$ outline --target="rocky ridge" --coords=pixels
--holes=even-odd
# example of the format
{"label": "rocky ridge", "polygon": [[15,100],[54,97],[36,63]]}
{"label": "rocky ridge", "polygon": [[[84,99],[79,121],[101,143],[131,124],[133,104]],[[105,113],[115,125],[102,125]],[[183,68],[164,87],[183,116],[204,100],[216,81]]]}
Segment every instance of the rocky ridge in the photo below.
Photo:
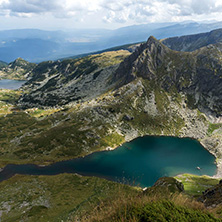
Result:
{"label": "rocky ridge", "polygon": [[19,101],[20,106],[25,107],[33,107],[38,106],[42,107],[49,106],[59,106],[64,105],[70,102],[80,101],[84,101],[95,98],[113,87],[109,80],[123,58],[124,58],[130,54],[130,52],[126,50],[118,50],[120,51],[106,52],[101,54],[88,56],[80,59],[69,59],[61,61],[50,61],[41,63],[33,69],[32,74],[33,76],[23,89],[29,91]]}
{"label": "rocky ridge", "polygon": [[22,80],[26,80],[30,78],[32,74],[32,72],[36,65],[35,63],[31,63],[21,58],[19,58],[5,66],[1,67],[0,70],[0,78],[9,79]]}
{"label": "rocky ridge", "polygon": [[164,90],[168,92],[174,90],[185,93],[191,102],[191,106],[196,107],[204,113],[220,116],[222,112],[222,102],[220,94],[222,84],[221,80],[222,72],[221,60],[222,56],[222,45],[219,43],[215,45],[210,45],[190,53],[184,52],[180,52],[171,50],[153,37],[150,37],[147,42],[138,48],[138,50],[127,58],[120,65],[115,74],[114,81],[121,80],[121,86],[139,77],[153,81],[161,87]]}
{"label": "rocky ridge", "polygon": [[189,51],[187,52],[193,51],[202,47],[204,47],[211,44],[214,44],[222,42],[222,29],[218,29],[210,32],[197,34],[193,35],[189,35],[177,37],[174,37],[161,40],[162,43],[168,47],[173,50],[180,51]]}

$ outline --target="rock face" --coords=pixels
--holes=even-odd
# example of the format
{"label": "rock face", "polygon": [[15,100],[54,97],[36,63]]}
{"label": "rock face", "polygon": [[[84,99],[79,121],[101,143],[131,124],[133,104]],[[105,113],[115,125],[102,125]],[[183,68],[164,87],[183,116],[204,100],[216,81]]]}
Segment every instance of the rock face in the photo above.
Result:
{"label": "rock face", "polygon": [[184,191],[184,187],[183,184],[174,178],[170,177],[161,177],[163,178],[159,178],[156,182],[153,187],[163,187],[167,188],[170,192],[180,192]]}
{"label": "rock face", "polygon": [[188,101],[187,101],[191,108],[198,108],[203,112],[218,116],[222,114],[222,99],[220,95],[222,88],[222,66],[221,62],[222,56],[222,44],[210,45],[190,53],[186,52],[180,52],[171,50],[153,37],[150,37],[146,43],[142,45],[131,55],[122,62],[116,72],[114,78],[114,82],[119,81],[119,87],[130,82],[139,77],[149,80],[168,92],[175,91],[185,93],[188,97]]}
{"label": "rock face", "polygon": [[192,35],[183,36],[179,37],[175,37],[169,38],[162,40],[162,43],[168,47],[173,50],[182,51],[189,51],[187,52],[193,51],[202,47],[206,46],[210,44],[215,44],[221,42],[222,42],[222,29],[218,29],[210,32]]}
{"label": "rock face", "polygon": [[199,201],[203,202],[206,205],[204,206],[211,207],[216,207],[217,205],[221,205],[222,203],[222,185],[220,180],[220,183],[217,185],[204,191],[202,195],[199,199]]}
{"label": "rock face", "polygon": [[[33,87],[33,90],[28,94],[22,97],[19,102],[22,107],[47,106],[59,106],[64,105],[70,102],[78,101],[82,101],[93,98],[103,93],[107,90],[113,87],[107,83],[110,76],[116,68],[116,66],[111,67],[104,69],[100,69],[96,68],[91,72],[84,75],[80,74],[81,75],[75,74],[75,70],[69,71],[69,65],[67,65],[67,71],[61,74],[60,72],[51,74],[47,71],[42,73],[43,81],[37,81],[32,83],[27,88]],[[58,69],[64,64],[57,62],[52,65]],[[33,78],[40,78],[39,74],[34,74]],[[68,75],[73,75],[70,79],[70,81],[66,80],[71,76]],[[76,72],[78,72],[78,68],[76,66]],[[67,74],[67,78],[63,76]],[[74,73],[71,72],[74,71]]]}
{"label": "rock face", "polygon": [[160,195],[163,197],[166,195],[168,195],[174,193],[179,193],[184,191],[184,187],[183,184],[174,178],[172,177],[162,177],[158,179],[152,187],[148,188],[144,188],[144,194],[148,195],[152,194],[151,195],[155,194]]}

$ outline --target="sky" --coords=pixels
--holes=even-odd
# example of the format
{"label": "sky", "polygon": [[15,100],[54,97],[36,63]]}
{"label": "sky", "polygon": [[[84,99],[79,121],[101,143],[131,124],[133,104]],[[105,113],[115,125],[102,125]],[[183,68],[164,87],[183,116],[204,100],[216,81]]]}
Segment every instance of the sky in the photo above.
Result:
{"label": "sky", "polygon": [[215,20],[222,21],[222,0],[0,0],[0,30],[11,29],[32,28],[36,28],[48,30],[86,29],[91,28],[99,28],[114,29],[125,26],[155,22],[180,22],[189,20],[198,21]]}

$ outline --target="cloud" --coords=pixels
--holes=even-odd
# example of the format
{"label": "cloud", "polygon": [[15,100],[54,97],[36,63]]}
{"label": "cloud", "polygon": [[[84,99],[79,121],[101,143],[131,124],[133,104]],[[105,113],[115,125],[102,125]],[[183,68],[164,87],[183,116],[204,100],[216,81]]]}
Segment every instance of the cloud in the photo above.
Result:
{"label": "cloud", "polygon": [[159,0],[159,1],[168,3],[170,5],[177,5],[181,12],[181,15],[183,15],[183,13],[191,15],[195,14],[198,15],[203,14],[207,14],[205,15],[215,12],[220,12],[222,11],[221,4],[222,6],[221,0],[181,0]]}
{"label": "cloud", "polygon": [[84,20],[84,17],[102,15],[100,20],[110,23],[123,23],[130,20],[136,23],[145,23],[151,21],[165,21],[182,20],[186,18],[192,19],[192,17],[205,16],[207,17],[222,12],[222,5],[221,0],[148,0],[73,0],[0,0],[0,13],[9,16],[29,17],[36,15],[50,14],[55,17],[64,18],[74,18],[80,21]]}
{"label": "cloud", "polygon": [[149,21],[156,20],[164,20],[167,18],[171,17],[172,14],[177,15],[179,11],[178,6],[175,5],[177,4],[171,4],[167,2],[162,1],[148,0],[133,0],[129,1],[121,0],[123,1],[119,1],[119,5],[118,9],[117,6],[113,7],[112,8],[112,4],[115,4],[115,2],[110,2],[105,1],[104,4],[104,8],[108,8],[111,12],[116,12],[114,13],[110,13],[106,15],[103,19],[108,22],[118,22],[119,19],[123,17],[125,18],[125,21],[129,20],[133,20],[138,23],[142,23],[141,22],[145,23]]}
{"label": "cloud", "polygon": [[82,13],[82,17],[91,13],[95,13],[99,10],[101,10],[100,2],[102,2],[102,0],[94,0],[92,1],[86,0],[34,0],[0,0],[0,7],[1,13],[0,11],[1,16],[3,14],[9,16],[28,17],[26,16],[49,14],[53,15],[55,17],[65,18],[69,17],[73,17],[77,15]]}
{"label": "cloud", "polygon": [[190,19],[206,16],[205,20],[210,16],[216,16],[214,15],[222,12],[222,4],[221,0],[160,0],[131,0],[127,1],[123,0],[119,0],[117,5],[115,1],[109,1],[103,0],[103,7],[111,11],[116,13],[110,13],[105,16],[104,20],[108,22],[117,22],[122,16],[124,14],[126,20],[131,19],[135,21],[135,22],[139,22],[144,21],[144,23],[150,21],[162,22],[167,21],[172,21]]}
{"label": "cloud", "polygon": [[59,5],[57,1],[51,0],[10,0],[6,2],[3,2],[1,5],[1,9],[10,11],[10,13],[22,13],[24,14],[37,13],[47,12],[57,10],[59,9]]}

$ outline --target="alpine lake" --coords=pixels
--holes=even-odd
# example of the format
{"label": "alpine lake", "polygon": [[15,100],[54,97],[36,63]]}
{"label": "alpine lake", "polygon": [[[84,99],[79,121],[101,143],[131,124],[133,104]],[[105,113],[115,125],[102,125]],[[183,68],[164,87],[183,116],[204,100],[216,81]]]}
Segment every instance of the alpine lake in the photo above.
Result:
{"label": "alpine lake", "polygon": [[[0,181],[6,180],[16,174],[37,175],[54,175],[62,173],[77,173],[82,175],[95,176],[104,178],[126,184],[144,187],[152,186],[158,178],[165,176],[175,176],[179,174],[186,173],[201,175],[206,175],[213,176],[216,172],[215,157],[206,150],[198,141],[188,138],[183,138],[160,136],[162,137],[152,136],[145,136],[126,143],[112,151],[108,151],[96,152],[84,157],[55,163],[48,166],[40,166],[32,164],[17,165],[13,164],[7,165],[0,173]],[[26,81],[4,79],[0,81],[0,89],[19,89]]]}
{"label": "alpine lake", "polygon": [[9,89],[13,90],[18,89],[27,81],[23,80],[25,81],[21,80],[16,80],[4,79],[0,79],[0,89]]}
{"label": "alpine lake", "polygon": [[11,164],[7,165],[0,173],[0,181],[6,180],[16,174],[39,175],[54,175],[62,173],[77,173],[82,175],[95,176],[122,183],[143,187],[152,186],[158,178],[165,176],[175,176],[179,174],[186,173],[201,175],[207,175],[212,176],[216,174],[217,168],[215,162],[215,157],[206,150],[198,141],[188,138],[183,138],[160,136],[145,136],[126,143],[112,151],[108,151],[96,152],[84,157],[55,163],[48,166],[39,166],[32,164],[17,165]]}

